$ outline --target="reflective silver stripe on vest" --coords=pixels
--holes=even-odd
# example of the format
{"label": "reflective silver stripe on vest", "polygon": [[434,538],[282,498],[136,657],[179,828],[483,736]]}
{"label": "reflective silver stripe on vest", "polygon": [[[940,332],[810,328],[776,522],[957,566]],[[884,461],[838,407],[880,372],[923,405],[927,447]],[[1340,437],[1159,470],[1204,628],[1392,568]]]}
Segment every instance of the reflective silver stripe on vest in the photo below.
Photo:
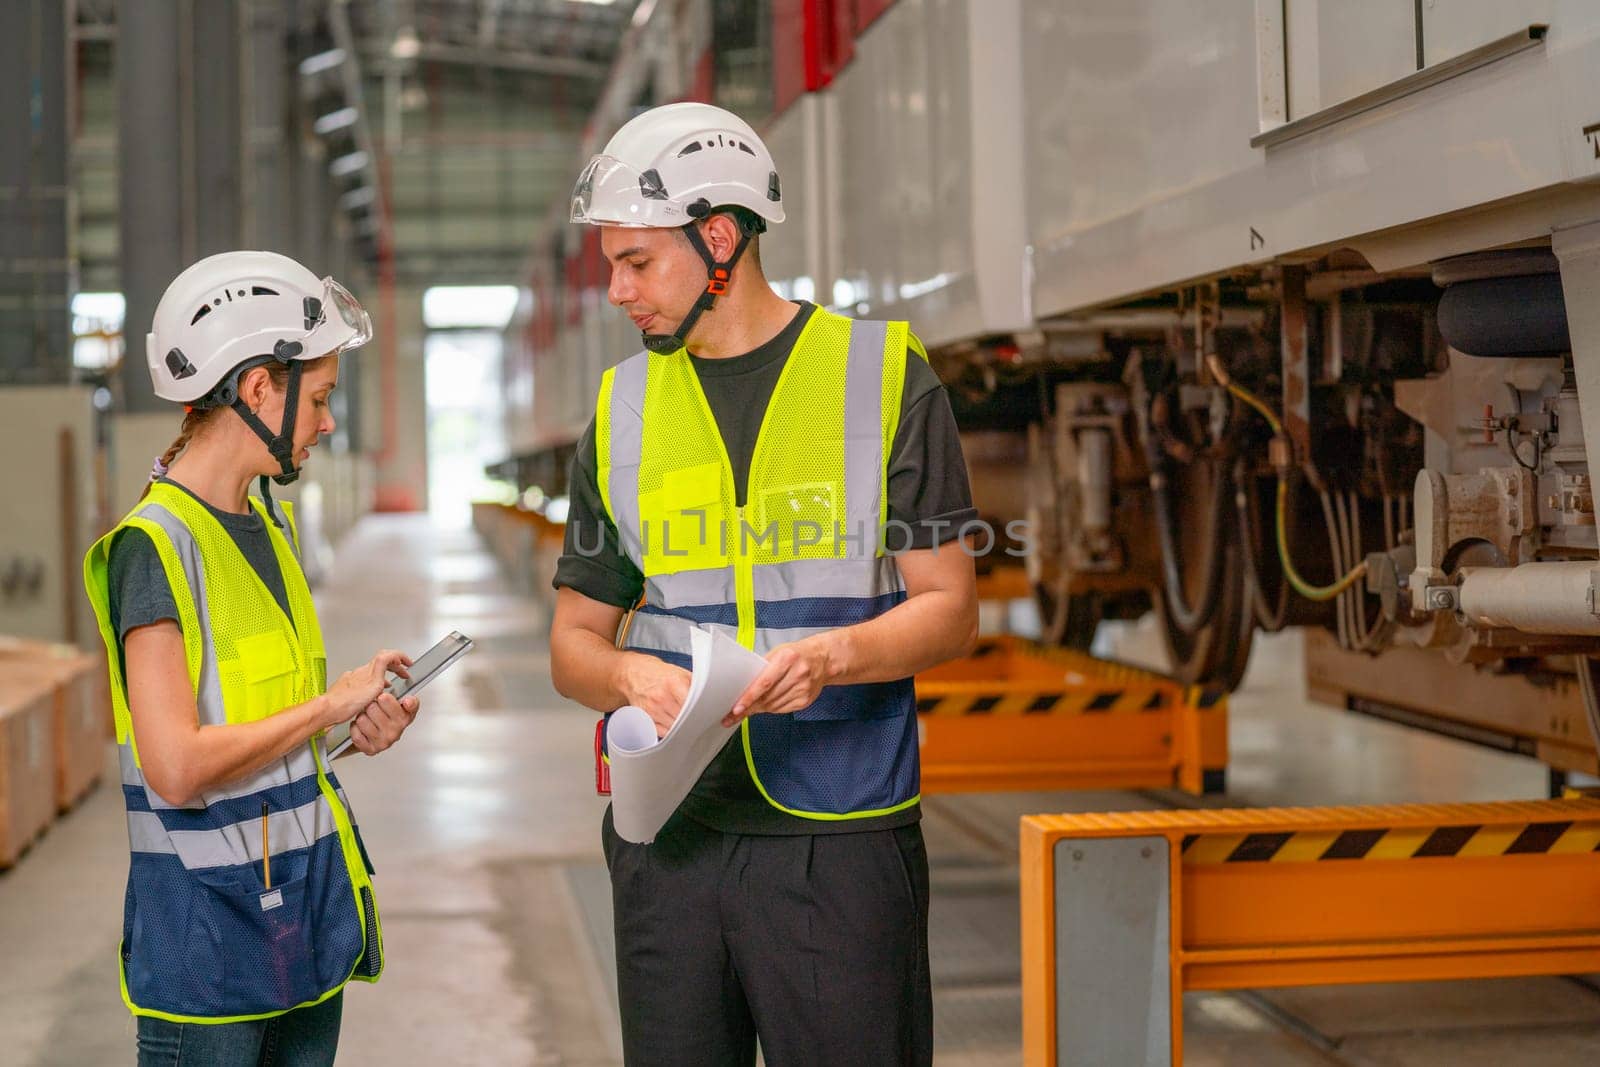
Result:
{"label": "reflective silver stripe on vest", "polygon": [[757,628],[754,637],[754,651],[763,656],[777,646],[831,631],[837,627],[795,627],[791,628]]}
{"label": "reflective silver stripe on vest", "polygon": [[903,581],[892,556],[884,556],[870,559],[815,559],[756,565],[753,569],[753,591],[756,600],[770,602],[806,597],[844,596],[849,597],[871,596],[904,590]]}
{"label": "reflective silver stripe on vest", "polygon": [[[197,801],[185,806],[185,810],[200,810],[212,803],[249,796],[271,788],[293,783],[316,774],[316,764],[308,746],[295,749],[287,756],[275,761],[248,777],[215,789],[205,791]],[[130,746],[124,745],[118,747],[123,785],[144,787],[151,808],[157,810],[175,808],[148,786],[133,758]]]}
{"label": "reflective silver stripe on vest", "polygon": [[[186,869],[193,870],[260,862],[262,839],[260,819],[249,819],[219,830],[167,831],[155,812],[128,812],[129,847],[135,852],[177,855]],[[325,798],[320,796],[313,801],[294,809],[271,813],[268,818],[268,837],[272,856],[307,848],[317,841],[338,831],[337,823]]]}
{"label": "reflective silver stripe on vest", "polygon": [[[629,631],[626,647],[633,649],[665,651],[687,656],[691,655],[690,633],[697,625],[678,617],[642,614],[636,617]],[[763,628],[757,627],[754,636],[754,651],[763,656],[775,647],[831,631],[837,627],[811,627]],[[697,627],[712,632],[719,631],[736,640],[738,628],[717,624],[704,624]]]}
{"label": "reflective silver stripe on vest", "polygon": [[733,571],[731,567],[688,571],[646,578],[645,587],[646,603],[669,610],[681,608],[732,603],[736,597]]}
{"label": "reflective silver stripe on vest", "polygon": [[152,812],[127,812],[127,822],[131,852],[176,855],[177,850],[160,820],[159,816]]}
{"label": "reflective silver stripe on vest", "polygon": [[641,612],[635,614],[629,627],[626,643],[628,648],[651,649],[689,656],[691,652],[689,633],[693,625],[682,618]]}
{"label": "reflective silver stripe on vest", "polygon": [[226,723],[214,645],[211,637],[204,567],[198,543],[186,525],[174,514],[158,503],[149,503],[135,511],[137,515],[159,526],[167,535],[175,550],[189,585],[202,635],[202,660],[196,697],[200,724],[205,725]]}
{"label": "reflective silver stripe on vest", "polygon": [[888,324],[882,321],[855,321],[851,328],[846,370],[844,428],[845,442],[844,458],[847,532],[854,534],[867,530],[866,545],[850,544],[850,556],[873,555],[876,551],[876,536],[884,462],[882,439],[882,396],[884,353]]}
{"label": "reflective silver stripe on vest", "polygon": [[635,561],[642,561],[641,527],[638,497],[639,473],[642,451],[643,411],[649,360],[649,352],[641,352],[619,363],[614,370],[610,404],[610,466],[608,490],[615,523],[626,554]]}
{"label": "reflective silver stripe on vest", "polygon": [[[737,642],[737,627],[716,623],[696,624],[680,617],[642,614],[636,616],[624,646],[630,649],[665,651],[692,658],[691,632],[697,628],[713,633],[720,633]],[[762,632],[758,628],[756,635],[757,651],[765,651],[761,644]],[[780,634],[787,631],[772,631]]]}

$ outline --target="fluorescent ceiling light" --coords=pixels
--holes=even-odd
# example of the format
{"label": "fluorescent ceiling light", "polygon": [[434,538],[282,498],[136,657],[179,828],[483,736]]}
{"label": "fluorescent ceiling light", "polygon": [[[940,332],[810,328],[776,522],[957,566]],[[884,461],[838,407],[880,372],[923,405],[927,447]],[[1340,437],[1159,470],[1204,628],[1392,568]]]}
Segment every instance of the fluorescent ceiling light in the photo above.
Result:
{"label": "fluorescent ceiling light", "polygon": [[403,60],[415,59],[420,53],[420,42],[414,28],[407,26],[399,30],[391,47],[390,53],[393,58]]}
{"label": "fluorescent ceiling light", "polygon": [[311,76],[326,70],[336,67],[344,61],[346,55],[342,49],[336,48],[308,57],[299,64],[299,70],[302,76]]}
{"label": "fluorescent ceiling light", "polygon": [[356,151],[339,157],[333,160],[329,167],[330,173],[335,176],[345,176],[361,170],[367,166],[369,156],[363,151]]}
{"label": "fluorescent ceiling light", "polygon": [[364,185],[343,194],[339,199],[340,207],[347,211],[369,206],[375,201],[376,191],[372,185]]}
{"label": "fluorescent ceiling light", "polygon": [[319,135],[327,135],[341,129],[354,125],[360,116],[357,109],[353,107],[345,107],[318,117],[314,123],[314,132]]}

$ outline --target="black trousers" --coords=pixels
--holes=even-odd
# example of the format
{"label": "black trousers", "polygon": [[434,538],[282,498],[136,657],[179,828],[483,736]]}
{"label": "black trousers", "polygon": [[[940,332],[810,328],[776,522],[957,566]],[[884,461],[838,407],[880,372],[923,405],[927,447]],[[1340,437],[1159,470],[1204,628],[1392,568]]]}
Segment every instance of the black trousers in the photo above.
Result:
{"label": "black trousers", "polygon": [[758,1036],[767,1067],[924,1067],[932,1063],[932,1004],[928,957],[928,866],[920,827],[815,836],[750,836],[726,834],[676,816],[651,845],[633,845],[616,837],[608,809],[601,832],[612,883],[624,1058],[628,1067],[753,1067]]}

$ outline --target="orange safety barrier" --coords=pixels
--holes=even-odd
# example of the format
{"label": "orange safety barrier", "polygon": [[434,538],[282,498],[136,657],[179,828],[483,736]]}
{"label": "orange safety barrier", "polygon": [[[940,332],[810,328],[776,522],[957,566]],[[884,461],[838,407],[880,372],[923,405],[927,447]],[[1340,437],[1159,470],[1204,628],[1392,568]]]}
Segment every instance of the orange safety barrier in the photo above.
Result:
{"label": "orange safety barrier", "polygon": [[1139,812],[1025,816],[1021,828],[1024,1064],[1182,1063],[1182,995],[1185,991],[1596,972],[1600,966],[1600,800],[1585,798],[1534,802]]}
{"label": "orange safety barrier", "polygon": [[1179,787],[1193,793],[1221,791],[1227,757],[1226,696],[1219,691],[1185,686],[1161,675],[1067,650],[1046,648],[1012,636],[983,638],[972,656],[920,673],[916,679],[923,792]]}

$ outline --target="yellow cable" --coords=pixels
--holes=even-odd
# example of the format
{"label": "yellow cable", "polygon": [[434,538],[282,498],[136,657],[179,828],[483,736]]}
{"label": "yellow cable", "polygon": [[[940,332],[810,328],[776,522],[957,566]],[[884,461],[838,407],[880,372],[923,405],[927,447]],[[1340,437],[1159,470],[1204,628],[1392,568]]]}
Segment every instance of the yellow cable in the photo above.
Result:
{"label": "yellow cable", "polygon": [[[1279,471],[1275,513],[1276,539],[1282,570],[1291,587],[1304,598],[1314,601],[1329,601],[1346,591],[1367,573],[1365,560],[1329,586],[1315,586],[1303,579],[1293,565],[1288,544],[1286,525],[1288,486],[1287,472]],[[1235,397],[1262,415],[1277,436],[1283,436],[1283,428],[1278,418],[1261,400],[1244,388],[1231,381],[1217,358],[1213,356],[1207,360],[1215,378]]]}
{"label": "yellow cable", "polygon": [[1248,391],[1234,383],[1228,382],[1224,385],[1231,394],[1257,411],[1269,424],[1275,435],[1281,436],[1283,432],[1281,423],[1272,411],[1260,400]]}
{"label": "yellow cable", "polygon": [[1276,499],[1276,528],[1277,542],[1282,569],[1292,588],[1304,598],[1314,601],[1326,601],[1334,599],[1367,574],[1367,565],[1364,561],[1330,585],[1318,587],[1306,582],[1295,569],[1291,559],[1286,532],[1286,504],[1288,492],[1288,481],[1286,475],[1280,474]]}

